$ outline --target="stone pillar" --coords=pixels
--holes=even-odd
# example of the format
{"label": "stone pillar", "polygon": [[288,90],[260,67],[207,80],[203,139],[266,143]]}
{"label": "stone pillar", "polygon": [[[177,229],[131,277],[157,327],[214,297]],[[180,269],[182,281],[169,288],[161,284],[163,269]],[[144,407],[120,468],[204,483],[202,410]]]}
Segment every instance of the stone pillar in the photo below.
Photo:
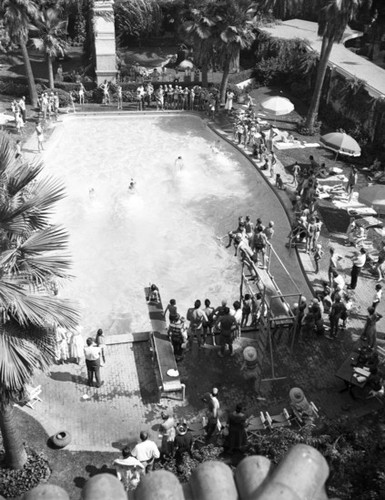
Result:
{"label": "stone pillar", "polygon": [[98,85],[104,82],[105,80],[115,82],[117,74],[116,61],[116,51],[115,32],[114,21],[113,0],[95,0],[93,12],[95,48],[96,60],[96,73]]}

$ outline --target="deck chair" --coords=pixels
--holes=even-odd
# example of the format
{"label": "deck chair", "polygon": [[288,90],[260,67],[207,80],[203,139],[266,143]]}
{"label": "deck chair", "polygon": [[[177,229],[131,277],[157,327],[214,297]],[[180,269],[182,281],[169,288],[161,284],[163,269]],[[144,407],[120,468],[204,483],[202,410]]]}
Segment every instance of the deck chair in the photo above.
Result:
{"label": "deck chair", "polygon": [[294,419],[301,428],[310,422],[311,422],[319,418],[319,410],[313,402],[311,401],[309,404],[311,411],[311,415],[309,414],[302,414],[298,412],[295,408],[292,408]]}
{"label": "deck chair", "polygon": [[258,433],[266,430],[270,430],[271,428],[268,421],[263,412],[260,412],[260,414],[257,418],[253,416],[249,418],[249,424],[246,429],[247,434],[254,435],[254,436],[259,434]]}
{"label": "deck chair", "polygon": [[26,395],[25,402],[26,406],[28,406],[33,409],[37,402],[42,402],[42,399],[39,397],[42,391],[41,386],[41,385],[36,386],[35,388],[29,385],[27,385],[25,389]]}
{"label": "deck chair", "polygon": [[291,419],[289,414],[285,407],[282,412],[280,414],[274,415],[270,415],[267,411],[266,414],[266,419],[271,429],[282,427],[286,427],[291,426]]}

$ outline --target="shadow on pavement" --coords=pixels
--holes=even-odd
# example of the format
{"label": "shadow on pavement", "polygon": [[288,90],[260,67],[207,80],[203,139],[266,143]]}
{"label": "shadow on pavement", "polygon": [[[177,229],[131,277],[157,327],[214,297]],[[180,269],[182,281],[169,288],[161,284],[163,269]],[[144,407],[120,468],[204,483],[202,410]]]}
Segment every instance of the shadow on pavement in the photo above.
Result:
{"label": "shadow on pavement", "polygon": [[136,342],[132,344],[132,350],[134,354],[137,376],[138,376],[140,392],[141,397],[144,404],[158,403],[159,399],[159,393],[155,373],[155,364],[152,362],[149,342]]}

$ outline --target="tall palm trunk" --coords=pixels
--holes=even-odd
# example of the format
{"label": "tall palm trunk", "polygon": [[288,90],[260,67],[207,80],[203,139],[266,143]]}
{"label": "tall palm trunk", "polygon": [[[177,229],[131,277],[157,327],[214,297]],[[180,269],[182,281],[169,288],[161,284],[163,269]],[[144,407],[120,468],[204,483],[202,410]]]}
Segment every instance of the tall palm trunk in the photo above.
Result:
{"label": "tall palm trunk", "polygon": [[227,87],[230,73],[230,60],[227,60],[225,64],[223,70],[223,74],[220,89],[220,99],[221,105],[225,103]]}
{"label": "tall palm trunk", "polygon": [[313,93],[312,98],[308,111],[305,124],[310,130],[312,132],[314,128],[315,122],[317,118],[323,85],[325,77],[329,59],[334,42],[333,38],[324,37],[322,45],[315,86]]}
{"label": "tall palm trunk", "polygon": [[29,56],[26,44],[25,42],[21,40],[20,45],[23,57],[25,69],[26,74],[28,83],[30,100],[33,107],[37,107],[37,97],[38,99],[35,81]]}
{"label": "tall palm trunk", "polygon": [[0,407],[0,429],[3,440],[3,445],[5,452],[5,465],[13,469],[22,469],[27,460],[27,455],[20,435],[20,431],[16,426],[14,414],[14,408],[12,404],[5,404]]}
{"label": "tall palm trunk", "polygon": [[54,88],[54,83],[53,64],[53,59],[49,54],[47,57],[48,70],[49,84],[49,88],[52,89]]}

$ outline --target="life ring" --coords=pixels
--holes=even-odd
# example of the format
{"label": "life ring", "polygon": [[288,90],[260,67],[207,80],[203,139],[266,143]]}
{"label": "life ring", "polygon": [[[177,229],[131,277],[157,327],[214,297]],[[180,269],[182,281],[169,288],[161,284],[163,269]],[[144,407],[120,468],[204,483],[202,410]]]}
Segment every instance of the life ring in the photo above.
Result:
{"label": "life ring", "polygon": [[61,431],[51,437],[51,441],[53,445],[57,448],[63,448],[69,444],[71,440],[71,436],[69,432],[67,431]]}

